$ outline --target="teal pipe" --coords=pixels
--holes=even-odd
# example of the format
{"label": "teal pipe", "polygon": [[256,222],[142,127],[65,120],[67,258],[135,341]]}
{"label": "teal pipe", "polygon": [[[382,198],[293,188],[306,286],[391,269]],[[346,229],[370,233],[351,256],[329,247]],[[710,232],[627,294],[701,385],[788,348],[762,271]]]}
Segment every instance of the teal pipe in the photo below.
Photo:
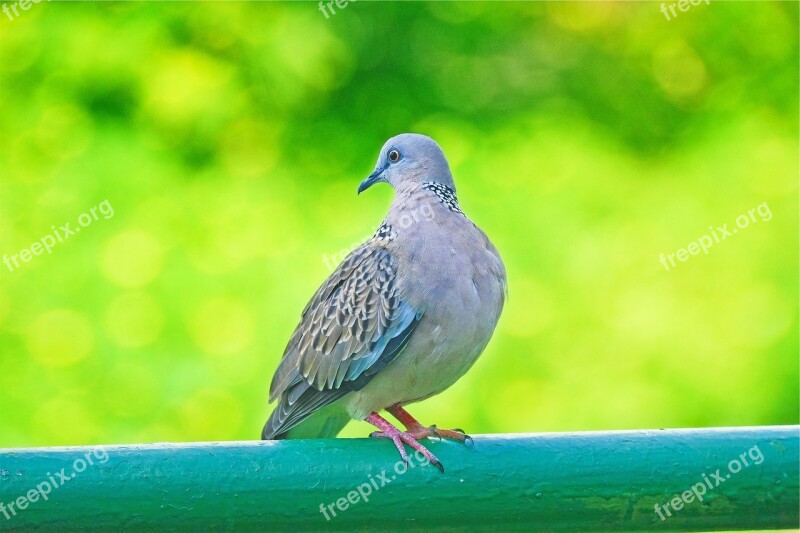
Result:
{"label": "teal pipe", "polygon": [[341,439],[13,449],[0,450],[0,531],[185,531],[518,530],[563,530],[574,531],[798,529],[800,502],[799,426],[474,436],[473,446],[449,442],[429,442],[430,450],[444,462],[445,474],[413,457],[410,466],[400,462],[391,442],[380,439]]}

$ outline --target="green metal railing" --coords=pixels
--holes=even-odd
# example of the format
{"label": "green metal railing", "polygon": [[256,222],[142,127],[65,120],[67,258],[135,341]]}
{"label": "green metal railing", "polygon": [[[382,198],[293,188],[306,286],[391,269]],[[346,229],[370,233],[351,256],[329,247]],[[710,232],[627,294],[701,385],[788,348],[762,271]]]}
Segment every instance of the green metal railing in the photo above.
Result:
{"label": "green metal railing", "polygon": [[430,449],[444,462],[445,474],[413,457],[409,465],[401,464],[391,443],[381,439],[348,439],[15,449],[0,450],[0,531],[62,530],[117,531],[163,531],[426,530],[570,530],[574,531],[786,529],[800,527],[799,426],[766,427],[475,436],[472,447],[450,442],[429,442]]}

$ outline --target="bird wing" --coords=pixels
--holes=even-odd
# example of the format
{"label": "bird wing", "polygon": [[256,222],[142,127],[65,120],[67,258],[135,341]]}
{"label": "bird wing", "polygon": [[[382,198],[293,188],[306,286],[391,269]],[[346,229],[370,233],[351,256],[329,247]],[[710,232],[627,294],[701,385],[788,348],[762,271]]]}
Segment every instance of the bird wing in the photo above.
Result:
{"label": "bird wing", "polygon": [[303,311],[302,317],[287,346],[270,388],[270,403],[280,396],[278,404],[264,428],[263,438],[271,438],[284,433],[318,410],[350,392],[364,387],[375,374],[391,362],[402,350],[422,316],[399,297],[397,285],[397,270],[391,252],[372,239],[353,251],[321,286]]}

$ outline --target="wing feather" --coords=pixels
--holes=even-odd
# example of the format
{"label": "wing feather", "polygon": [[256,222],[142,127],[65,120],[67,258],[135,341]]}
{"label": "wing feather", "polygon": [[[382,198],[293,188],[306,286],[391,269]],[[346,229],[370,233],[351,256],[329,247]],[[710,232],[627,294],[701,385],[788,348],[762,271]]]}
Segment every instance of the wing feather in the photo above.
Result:
{"label": "wing feather", "polygon": [[349,255],[318,290],[304,309],[300,323],[290,339],[270,388],[270,401],[280,400],[264,429],[263,438],[279,437],[319,409],[366,385],[375,374],[387,365],[401,352],[421,317],[411,306],[401,300],[396,281],[396,269],[392,255],[385,247],[373,241],[368,241]]}

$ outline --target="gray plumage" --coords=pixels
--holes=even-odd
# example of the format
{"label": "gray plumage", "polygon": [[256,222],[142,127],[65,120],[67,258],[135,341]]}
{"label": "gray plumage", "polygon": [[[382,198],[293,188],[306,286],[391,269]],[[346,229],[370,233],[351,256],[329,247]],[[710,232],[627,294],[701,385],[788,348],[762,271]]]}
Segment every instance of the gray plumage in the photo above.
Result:
{"label": "gray plumage", "polygon": [[415,134],[403,134],[388,140],[381,151],[376,170],[359,186],[359,192],[378,182],[388,182],[395,190],[395,197],[385,219],[372,238],[351,253],[317,291],[302,313],[302,318],[288,344],[270,387],[270,401],[279,400],[276,408],[265,425],[262,437],[268,439],[291,437],[334,437],[351,418],[361,419],[394,405],[406,405],[443,392],[467,371],[487,345],[501,313],[505,299],[506,275],[500,256],[485,234],[467,218],[459,206],[451,173],[443,152],[431,138]]}

